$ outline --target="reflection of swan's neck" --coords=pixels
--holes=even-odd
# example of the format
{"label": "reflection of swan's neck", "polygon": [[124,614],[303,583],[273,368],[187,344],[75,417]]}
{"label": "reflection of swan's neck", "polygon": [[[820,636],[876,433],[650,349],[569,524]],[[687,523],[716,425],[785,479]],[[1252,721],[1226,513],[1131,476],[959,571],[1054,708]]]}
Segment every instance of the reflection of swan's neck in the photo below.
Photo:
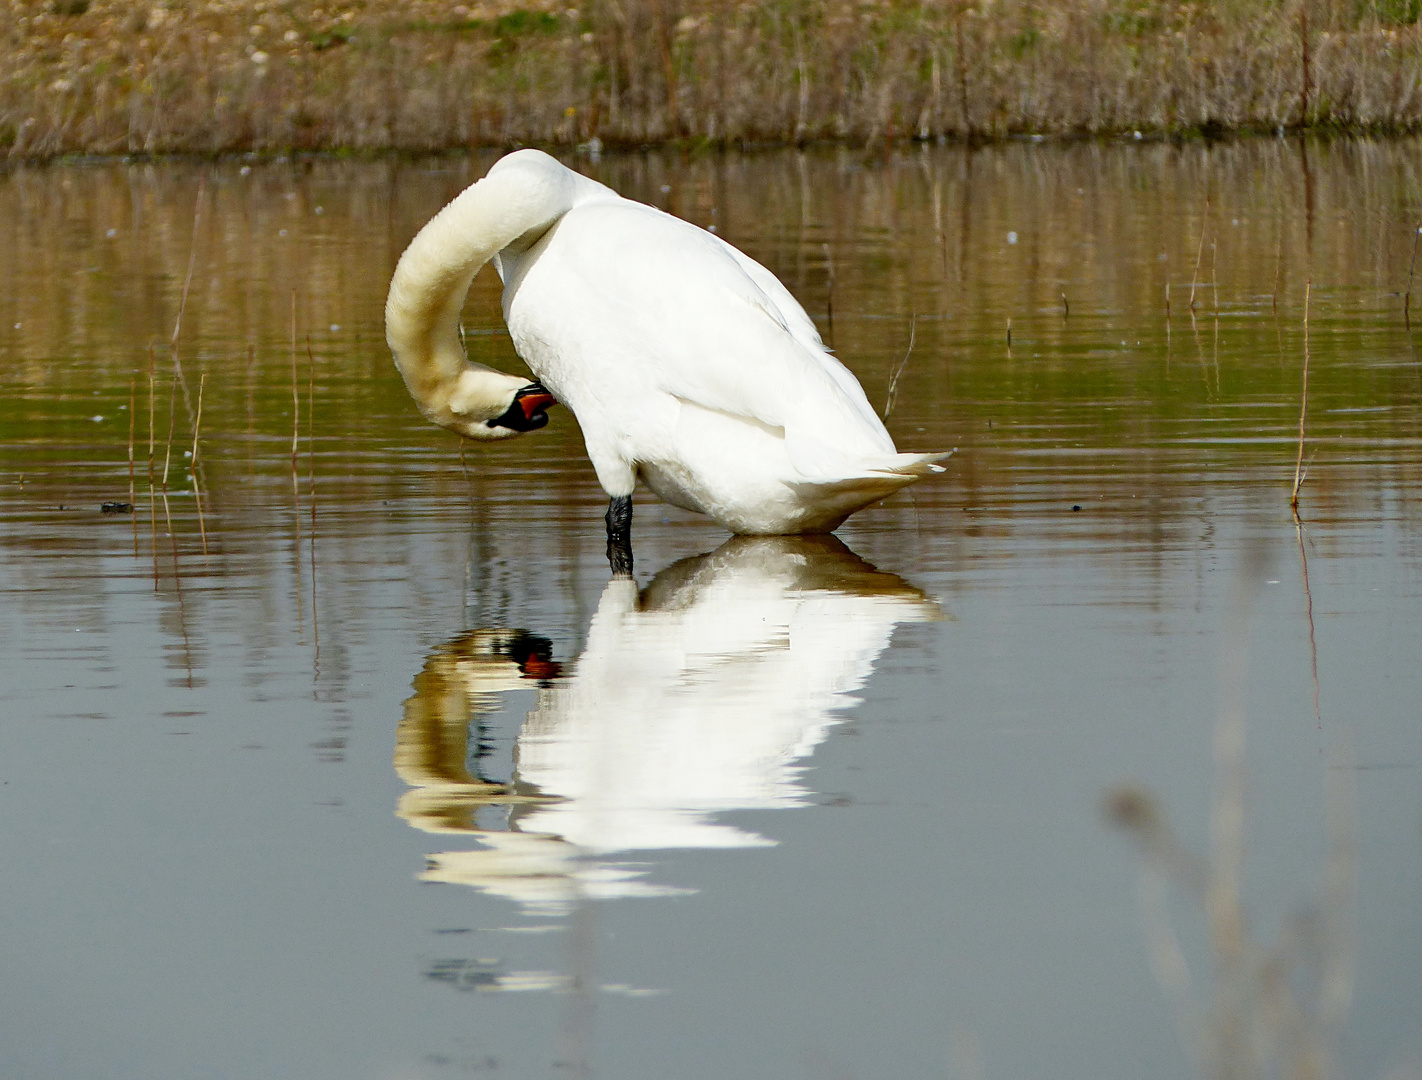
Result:
{"label": "reflection of swan's neck", "polygon": [[386,306],[387,341],[408,388],[424,415],[433,422],[474,438],[504,437],[515,432],[485,424],[508,408],[511,392],[529,381],[468,362],[460,339],[459,318],[473,277],[495,254],[512,245],[521,249],[533,242],[572,206],[578,178],[541,153],[528,151],[502,159],[488,175],[453,200],[420,231],[401,257],[392,280]]}

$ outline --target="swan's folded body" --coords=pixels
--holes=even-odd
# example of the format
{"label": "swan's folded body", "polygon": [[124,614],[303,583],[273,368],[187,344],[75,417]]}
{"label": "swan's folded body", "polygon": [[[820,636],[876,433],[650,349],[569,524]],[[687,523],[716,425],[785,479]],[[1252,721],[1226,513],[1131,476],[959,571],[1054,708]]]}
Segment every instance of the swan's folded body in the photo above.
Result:
{"label": "swan's folded body", "polygon": [[[515,347],[542,384],[576,414],[601,485],[615,498],[630,495],[639,477],[666,502],[709,515],[733,532],[765,534],[832,531],[852,512],[939,468],[932,463],[946,454],[899,454],[852,373],[826,351],[809,317],[772,273],[714,235],[644,204],[636,203],[532,150],[507,156],[427,227],[449,217],[447,229],[477,226],[479,216],[509,205],[510,224],[483,244],[500,243],[493,258],[505,283],[503,310]],[[444,274],[447,282],[464,276],[457,270]]]}

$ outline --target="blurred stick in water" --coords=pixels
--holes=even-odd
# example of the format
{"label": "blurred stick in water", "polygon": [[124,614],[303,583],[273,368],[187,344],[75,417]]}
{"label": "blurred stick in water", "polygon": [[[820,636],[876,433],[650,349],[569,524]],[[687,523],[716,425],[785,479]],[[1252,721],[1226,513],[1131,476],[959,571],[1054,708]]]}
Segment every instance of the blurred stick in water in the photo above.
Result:
{"label": "blurred stick in water", "polygon": [[1290,505],[1296,521],[1298,517],[1298,508],[1299,492],[1303,477],[1303,456],[1305,444],[1305,432],[1309,362],[1309,312],[1311,289],[1311,278],[1306,284],[1304,316],[1304,353],[1298,451],[1295,474],[1291,497]]}
{"label": "blurred stick in water", "polygon": [[[1257,554],[1245,569],[1221,653],[1221,704],[1214,735],[1215,789],[1212,805],[1210,854],[1203,862],[1182,847],[1154,796],[1140,784],[1122,784],[1106,794],[1107,818],[1133,835],[1142,851],[1141,903],[1155,976],[1171,999],[1188,1048],[1201,1075],[1224,1080],[1261,1080],[1269,1076],[1321,1080],[1335,1076],[1332,1050],[1352,1002],[1356,868],[1351,758],[1345,747],[1331,757],[1327,778],[1327,854],[1320,899],[1322,910],[1288,920],[1272,949],[1251,939],[1242,902],[1244,837],[1246,654],[1250,610],[1264,569]],[[1202,1002],[1191,988],[1189,965],[1169,917],[1167,887],[1172,882],[1199,904],[1205,919],[1212,973]],[[1313,997],[1305,996],[1301,969],[1312,969]]]}

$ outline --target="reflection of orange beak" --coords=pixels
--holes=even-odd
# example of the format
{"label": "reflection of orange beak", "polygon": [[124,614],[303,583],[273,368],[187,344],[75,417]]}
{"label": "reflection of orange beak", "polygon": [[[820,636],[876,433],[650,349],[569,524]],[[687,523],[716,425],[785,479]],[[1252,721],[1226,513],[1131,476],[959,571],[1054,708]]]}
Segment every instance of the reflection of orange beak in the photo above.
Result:
{"label": "reflection of orange beak", "polygon": [[557,678],[561,673],[561,664],[555,661],[547,660],[531,655],[520,668],[524,678],[543,680]]}
{"label": "reflection of orange beak", "polygon": [[556,399],[546,391],[537,391],[516,397],[516,402],[524,413],[525,419],[531,421],[535,414],[557,403]]}

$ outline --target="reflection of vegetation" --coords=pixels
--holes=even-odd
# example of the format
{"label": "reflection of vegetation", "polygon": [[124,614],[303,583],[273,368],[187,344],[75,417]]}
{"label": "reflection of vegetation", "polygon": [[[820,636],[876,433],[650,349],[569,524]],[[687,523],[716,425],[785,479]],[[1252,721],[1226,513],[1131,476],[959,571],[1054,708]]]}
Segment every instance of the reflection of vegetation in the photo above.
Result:
{"label": "reflection of vegetation", "polygon": [[[1296,140],[1257,140],[1207,148],[997,147],[973,152],[945,150],[848,169],[834,155],[608,156],[580,167],[617,188],[719,229],[782,276],[812,315],[823,316],[828,294],[827,245],[835,267],[835,348],[881,404],[914,324],[915,346],[889,423],[904,449],[959,445],[953,469],[910,500],[921,526],[970,541],[976,530],[1061,531],[1044,507],[1082,504],[1069,536],[1141,555],[1130,571],[1141,576],[1197,542],[1201,497],[1223,479],[1286,485],[1296,462],[1304,277],[1312,273],[1309,516],[1314,522],[1382,500],[1400,516],[1422,514],[1422,467],[1405,448],[1419,436],[1418,380],[1400,311],[1415,226],[1399,209],[1422,202],[1422,160],[1412,142],[1309,142],[1306,162]],[[204,372],[203,487],[215,533],[213,565],[242,573],[258,532],[289,529],[291,416],[290,304],[295,291],[305,384],[304,336],[311,333],[316,364],[314,427],[318,486],[340,540],[330,549],[331,567],[367,559],[366,537],[398,535],[430,509],[469,506],[454,445],[410,407],[385,347],[380,319],[396,247],[490,160],[451,158],[422,163],[321,161],[211,165],[181,352],[193,398]],[[166,353],[189,260],[199,165],[15,169],[0,184],[0,287],[0,434],[7,451],[0,493],[11,505],[39,508],[127,500],[127,405],[135,376],[140,473],[146,456],[148,343],[157,342],[157,437],[161,467],[172,368]],[[604,504],[569,416],[519,447],[469,450],[478,514],[500,514],[514,501],[525,521],[596,521]],[[464,319],[473,358],[517,371],[500,313],[498,279],[490,272],[477,279]],[[1196,320],[1182,309],[1205,218],[1204,190],[1212,191]],[[180,551],[201,550],[189,498],[172,506]],[[175,448],[191,445],[193,416],[179,393]],[[1171,337],[1165,337],[1164,289],[1177,287]],[[1013,356],[1002,350],[1004,316],[1013,316]],[[481,515],[480,533],[497,544],[500,530]],[[31,533],[14,533],[0,544],[29,544]]]}

